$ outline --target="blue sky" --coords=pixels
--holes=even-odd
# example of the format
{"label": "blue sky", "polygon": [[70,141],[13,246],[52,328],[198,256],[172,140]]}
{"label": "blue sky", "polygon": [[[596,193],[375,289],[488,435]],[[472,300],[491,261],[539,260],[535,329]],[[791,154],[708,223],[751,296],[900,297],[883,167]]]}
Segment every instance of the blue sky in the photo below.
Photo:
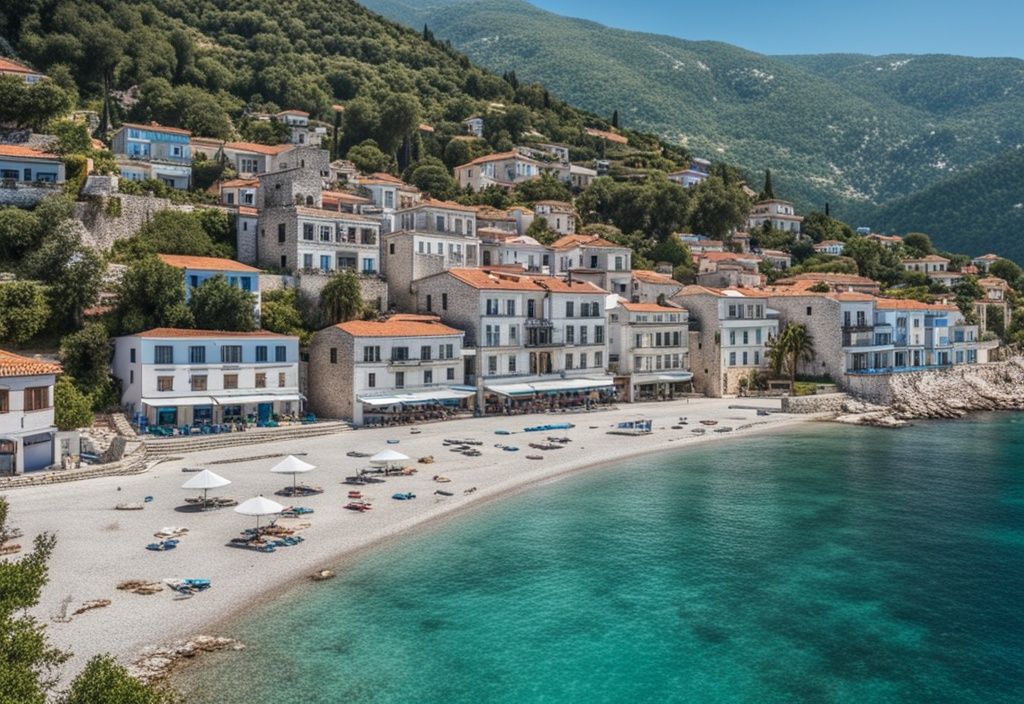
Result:
{"label": "blue sky", "polygon": [[673,35],[687,39],[719,40],[764,53],[941,53],[977,56],[1012,56],[1024,59],[1024,0],[971,0],[963,3],[950,0],[702,0],[695,2],[673,0],[530,0],[533,4],[556,13],[593,20],[614,27]]}

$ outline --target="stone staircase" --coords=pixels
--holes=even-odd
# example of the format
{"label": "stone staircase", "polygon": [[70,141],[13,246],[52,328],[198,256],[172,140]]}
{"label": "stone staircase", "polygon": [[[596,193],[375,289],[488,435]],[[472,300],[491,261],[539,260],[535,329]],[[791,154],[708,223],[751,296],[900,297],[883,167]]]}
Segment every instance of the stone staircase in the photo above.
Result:
{"label": "stone staircase", "polygon": [[0,477],[0,491],[18,488],[67,482],[106,476],[120,476],[138,474],[146,471],[152,466],[164,460],[148,458],[144,448],[138,447],[136,451],[119,462],[83,466],[77,469],[36,472],[8,477]]}
{"label": "stone staircase", "polygon": [[139,437],[150,456],[156,456],[187,453],[229,447],[242,446],[329,435],[352,430],[351,426],[343,421],[324,421],[305,425],[299,425],[276,428],[256,428],[242,432],[235,432],[222,434],[164,438],[148,436]]}

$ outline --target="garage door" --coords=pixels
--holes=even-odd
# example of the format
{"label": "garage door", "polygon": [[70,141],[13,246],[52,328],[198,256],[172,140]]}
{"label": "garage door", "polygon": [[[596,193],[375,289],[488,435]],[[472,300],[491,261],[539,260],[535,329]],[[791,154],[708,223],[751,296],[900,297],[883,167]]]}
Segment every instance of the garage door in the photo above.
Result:
{"label": "garage door", "polygon": [[24,471],[40,470],[50,466],[53,461],[53,436],[46,434],[32,436],[26,437],[23,442],[24,452]]}

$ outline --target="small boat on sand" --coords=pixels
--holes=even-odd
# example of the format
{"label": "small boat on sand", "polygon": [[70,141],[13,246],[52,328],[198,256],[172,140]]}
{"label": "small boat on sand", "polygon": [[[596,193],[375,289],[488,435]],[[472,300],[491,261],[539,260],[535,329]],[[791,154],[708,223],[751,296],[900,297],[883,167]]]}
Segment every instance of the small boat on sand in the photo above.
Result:
{"label": "small boat on sand", "polygon": [[714,426],[718,424],[717,420],[710,419],[700,420],[700,424],[707,426]]}
{"label": "small boat on sand", "polygon": [[392,499],[403,501],[415,499],[416,495],[411,492],[407,492],[403,493],[399,492],[392,495]]}
{"label": "small boat on sand", "polygon": [[347,504],[343,507],[346,509],[359,512],[370,510],[371,506],[370,504],[363,501],[352,501]]}
{"label": "small boat on sand", "polygon": [[434,492],[437,495],[445,496],[449,497],[454,495],[454,493],[449,491],[439,489]]}

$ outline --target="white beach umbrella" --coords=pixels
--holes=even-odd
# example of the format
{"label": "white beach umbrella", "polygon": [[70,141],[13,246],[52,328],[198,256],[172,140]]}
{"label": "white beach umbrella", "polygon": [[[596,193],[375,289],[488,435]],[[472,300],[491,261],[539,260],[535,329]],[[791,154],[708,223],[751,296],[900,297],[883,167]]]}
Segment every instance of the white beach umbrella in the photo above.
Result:
{"label": "white beach umbrella", "polygon": [[253,516],[257,517],[256,527],[258,533],[259,523],[259,518],[263,516],[278,514],[285,510],[285,506],[262,496],[258,496],[247,500],[238,506],[234,510],[242,515]]}
{"label": "white beach umbrella", "polygon": [[386,449],[372,456],[369,460],[371,464],[376,465],[391,466],[397,463],[402,463],[410,461],[410,457],[394,450]]}
{"label": "white beach umbrella", "polygon": [[203,490],[203,507],[205,510],[208,490],[222,487],[230,484],[232,482],[209,470],[204,470],[187,481],[181,487],[185,489],[196,490]]}
{"label": "white beach umbrella", "polygon": [[293,475],[293,491],[297,484],[297,474],[307,472],[316,468],[315,465],[310,464],[292,455],[289,455],[275,466],[271,468],[270,472],[289,474]]}

